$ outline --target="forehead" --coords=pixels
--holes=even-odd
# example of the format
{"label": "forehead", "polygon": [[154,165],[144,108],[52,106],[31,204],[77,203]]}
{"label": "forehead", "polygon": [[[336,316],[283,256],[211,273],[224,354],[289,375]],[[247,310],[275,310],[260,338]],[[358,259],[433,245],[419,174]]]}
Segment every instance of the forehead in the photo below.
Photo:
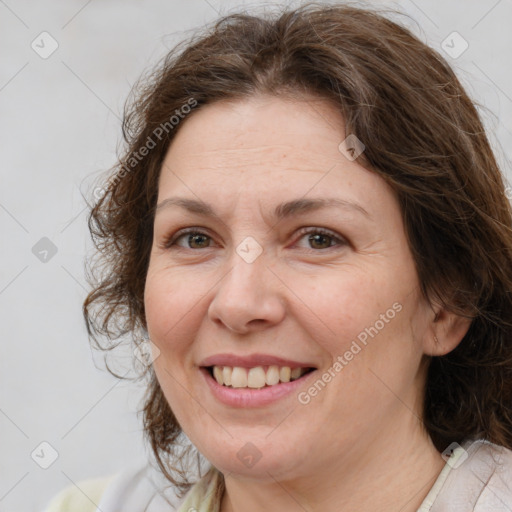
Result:
{"label": "forehead", "polygon": [[184,120],[166,155],[161,173],[159,187],[159,201],[177,193],[189,197],[203,198],[207,194],[208,201],[228,205],[233,196],[258,197],[261,204],[282,202],[284,198],[294,199],[306,195],[312,197],[335,196],[359,202],[362,194],[368,197],[390,194],[390,190],[379,176],[347,158],[338,147],[346,137],[343,117],[329,101],[313,97],[302,100],[269,96],[256,96],[236,101],[220,101],[200,108]]}
{"label": "forehead", "polygon": [[[338,145],[344,138],[344,125],[343,118],[327,100],[313,98],[300,100],[284,97],[260,95],[237,100],[221,101],[206,105],[194,111],[189,117],[185,119],[169,149],[168,156],[174,160],[198,160],[206,156],[213,162],[231,164],[238,161],[242,165],[246,160],[250,162],[279,158],[298,159],[305,156],[316,159],[323,157],[320,163],[324,163],[330,158],[338,158]],[[329,146],[332,151],[326,151]]]}

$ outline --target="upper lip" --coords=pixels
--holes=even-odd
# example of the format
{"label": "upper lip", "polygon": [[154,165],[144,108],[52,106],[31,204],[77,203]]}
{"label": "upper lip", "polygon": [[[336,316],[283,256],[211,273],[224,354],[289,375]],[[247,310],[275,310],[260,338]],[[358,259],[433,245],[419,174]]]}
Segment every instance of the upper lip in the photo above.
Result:
{"label": "upper lip", "polygon": [[218,366],[241,367],[250,368],[260,366],[274,366],[297,368],[314,368],[314,365],[306,363],[265,354],[253,354],[244,356],[233,354],[217,354],[206,358],[199,363],[199,366],[203,367]]}

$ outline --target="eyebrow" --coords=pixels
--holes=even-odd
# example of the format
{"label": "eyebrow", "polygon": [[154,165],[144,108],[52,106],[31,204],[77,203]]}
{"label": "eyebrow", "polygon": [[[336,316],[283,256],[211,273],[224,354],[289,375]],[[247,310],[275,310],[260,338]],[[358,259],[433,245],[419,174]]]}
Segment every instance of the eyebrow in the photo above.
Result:
{"label": "eyebrow", "polygon": [[[297,214],[302,214],[325,208],[335,207],[358,212],[371,219],[370,215],[361,205],[338,198],[318,198],[310,199],[300,198],[279,204],[274,211],[274,217],[279,220],[290,217]],[[160,202],[156,207],[156,212],[160,211],[171,206],[178,206],[192,213],[220,219],[220,217],[208,203],[194,199],[178,197],[170,197]]]}

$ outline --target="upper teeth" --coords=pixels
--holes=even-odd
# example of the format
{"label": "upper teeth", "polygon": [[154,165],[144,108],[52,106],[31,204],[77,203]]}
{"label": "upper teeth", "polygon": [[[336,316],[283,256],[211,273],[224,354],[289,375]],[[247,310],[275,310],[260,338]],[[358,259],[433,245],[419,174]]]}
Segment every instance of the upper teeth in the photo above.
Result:
{"label": "upper teeth", "polygon": [[253,388],[261,388],[266,385],[270,386],[278,384],[280,382],[287,383],[300,377],[308,370],[305,368],[296,368],[272,366],[265,367],[259,366],[251,368],[222,366],[213,366],[213,376],[219,384],[236,388],[242,388],[246,387]]}

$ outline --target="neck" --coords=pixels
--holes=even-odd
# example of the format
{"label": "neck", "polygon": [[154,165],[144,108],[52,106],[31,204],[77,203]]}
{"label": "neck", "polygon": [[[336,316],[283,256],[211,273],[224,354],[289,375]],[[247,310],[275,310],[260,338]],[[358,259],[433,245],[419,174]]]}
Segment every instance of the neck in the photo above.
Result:
{"label": "neck", "polygon": [[240,478],[232,474],[226,477],[225,483],[226,487],[220,510],[222,512],[261,512],[271,510],[286,510],[290,512],[299,512],[319,510],[326,512],[356,512],[374,509],[376,503],[380,512],[416,512],[444,466],[445,462],[415,417],[408,412],[396,428],[396,422],[389,433],[379,429],[378,436],[370,442],[366,439],[360,441],[359,445],[342,456],[333,464],[332,460],[312,470],[308,476],[300,476],[292,480],[257,481]]}

